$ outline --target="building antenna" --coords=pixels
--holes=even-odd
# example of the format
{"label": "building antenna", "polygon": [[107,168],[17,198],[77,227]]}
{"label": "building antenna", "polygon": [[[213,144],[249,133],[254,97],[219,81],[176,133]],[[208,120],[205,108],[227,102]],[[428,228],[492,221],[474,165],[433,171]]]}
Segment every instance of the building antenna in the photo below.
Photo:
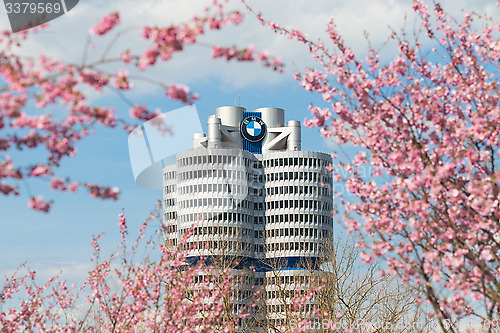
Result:
{"label": "building antenna", "polygon": [[241,101],[240,94],[238,94],[238,106],[241,106]]}

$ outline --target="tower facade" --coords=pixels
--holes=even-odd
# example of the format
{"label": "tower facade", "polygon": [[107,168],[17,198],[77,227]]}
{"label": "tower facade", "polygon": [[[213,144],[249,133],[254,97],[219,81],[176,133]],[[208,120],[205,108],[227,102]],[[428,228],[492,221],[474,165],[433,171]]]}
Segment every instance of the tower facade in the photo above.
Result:
{"label": "tower facade", "polygon": [[233,271],[248,269],[252,274],[246,274],[240,286],[238,305],[247,297],[251,286],[264,289],[265,303],[263,314],[267,325],[279,326],[283,324],[288,298],[292,297],[294,291],[306,288],[310,276],[320,260],[324,242],[331,236],[333,229],[332,209],[333,205],[332,178],[327,168],[333,161],[328,153],[301,150],[301,127],[299,121],[284,121],[284,110],[277,108],[260,108],[248,113],[243,107],[226,106],[217,108],[207,123],[207,134],[198,133],[193,136],[193,148],[176,155],[176,163],[163,168],[164,188],[164,222],[166,229],[165,240],[173,245],[179,245],[180,238],[188,231],[193,230],[185,246],[192,260],[201,257],[216,260],[223,258],[225,262],[234,262]]}

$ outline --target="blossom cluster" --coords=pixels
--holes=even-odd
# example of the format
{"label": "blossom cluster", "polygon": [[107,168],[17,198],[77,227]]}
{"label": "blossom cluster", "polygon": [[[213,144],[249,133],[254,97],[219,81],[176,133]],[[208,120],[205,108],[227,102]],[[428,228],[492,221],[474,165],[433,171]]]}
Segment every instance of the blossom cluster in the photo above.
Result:
{"label": "blossom cluster", "polygon": [[239,61],[255,61],[256,59],[263,63],[265,67],[272,67],[273,71],[283,72],[284,65],[279,57],[273,57],[269,55],[267,51],[259,52],[255,52],[255,48],[252,44],[248,47],[243,49],[239,49],[234,46],[230,47],[212,46],[212,58],[222,58],[228,61],[235,59]]}
{"label": "blossom cluster", "polygon": [[95,34],[96,35],[103,35],[110,31],[114,27],[118,24],[120,23],[120,18],[119,13],[115,12],[106,16],[95,26],[94,26],[90,29],[91,33]]}
{"label": "blossom cluster", "polygon": [[[304,121],[305,127],[319,127],[322,137],[335,139],[337,148],[333,157],[339,156],[338,151],[348,151],[349,159],[338,157],[333,167],[336,181],[345,184],[346,193],[336,193],[338,213],[343,213],[346,228],[360,237],[359,246],[364,250],[360,258],[368,263],[381,256],[387,260],[387,272],[399,275],[423,287],[436,315],[443,320],[470,313],[491,320],[488,314],[499,314],[500,294],[500,170],[500,104],[498,63],[500,56],[498,36],[500,25],[497,21],[466,12],[461,20],[450,17],[438,2],[431,11],[423,1],[413,1],[413,8],[420,17],[426,40],[412,40],[408,34],[393,32],[390,37],[397,45],[397,54],[387,63],[381,62],[379,53],[373,47],[363,59],[347,46],[332,20],[326,29],[332,48],[327,48],[324,43],[308,40],[303,33],[283,27],[256,14],[259,20],[274,31],[306,44],[320,67],[296,73],[295,77],[304,89],[319,94],[327,107],[311,106],[312,118]],[[484,300],[485,310],[474,310],[473,300]],[[361,169],[368,165],[373,172],[369,175],[361,175]]]}
{"label": "blossom cluster", "polygon": [[[121,240],[117,250],[108,256],[102,254],[99,244],[103,235],[95,236],[92,241],[92,266],[81,286],[71,285],[58,277],[50,278],[46,283],[41,283],[36,271],[29,269],[25,263],[11,276],[6,278],[0,289],[0,323],[3,332],[37,331],[56,332],[133,332],[138,331],[189,332],[232,332],[241,331],[241,319],[248,317],[255,304],[253,300],[236,312],[232,306],[237,280],[229,268],[224,269],[205,264],[201,261],[191,265],[187,259],[188,251],[163,244],[163,228],[151,230],[161,219],[161,202],[140,227],[134,245],[128,248],[128,229],[125,212],[119,214],[118,224]],[[306,296],[298,292],[291,300],[290,309],[297,312],[313,297],[310,291]],[[135,257],[139,251],[144,252],[143,259],[136,262]],[[184,245],[192,233],[188,232],[181,241]],[[299,327],[291,332],[304,332]],[[151,249],[159,254],[150,256]]]}

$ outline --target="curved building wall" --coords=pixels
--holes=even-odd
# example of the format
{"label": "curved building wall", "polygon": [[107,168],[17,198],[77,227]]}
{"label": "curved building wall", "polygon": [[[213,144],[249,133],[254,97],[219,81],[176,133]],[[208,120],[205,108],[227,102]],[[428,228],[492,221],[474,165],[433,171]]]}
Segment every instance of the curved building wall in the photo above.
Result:
{"label": "curved building wall", "polygon": [[326,167],[331,163],[331,156],[325,153],[304,151],[276,151],[256,156],[262,159],[262,163],[252,154],[240,149],[208,149],[201,147],[177,154],[177,164],[164,168],[164,213],[169,243],[178,244],[180,237],[186,233],[193,227],[192,234],[187,245],[192,250],[189,255],[224,255],[249,257],[257,259],[263,258],[279,260],[282,267],[294,267],[301,265],[300,261],[305,261],[319,257],[324,239],[332,232],[333,222],[331,213],[332,207],[332,178]]}
{"label": "curved building wall", "polygon": [[177,192],[177,180],[176,164],[165,167],[163,170],[163,203],[164,225],[165,229],[164,238],[165,243],[174,246],[178,246],[178,239],[177,235],[178,227],[178,213],[176,204]]}
{"label": "curved building wall", "polygon": [[331,156],[325,153],[305,151],[275,151],[263,155],[263,163],[265,171],[265,216],[266,220],[265,229],[266,258],[280,260],[283,267],[293,267],[300,265],[299,261],[317,258],[322,250],[322,244],[332,230],[333,222],[331,212],[333,204],[332,185],[331,175],[326,168],[331,162]]}
{"label": "curved building wall", "polygon": [[[254,251],[254,226],[253,174],[251,167],[254,158],[252,154],[240,149],[207,149],[203,147],[182,152],[177,155],[175,169],[176,203],[177,219],[166,219],[167,229],[172,232],[168,238],[179,238],[192,230],[186,246],[190,249],[189,256],[227,255],[232,256],[253,257]],[[166,206],[165,214],[170,213],[170,207]],[[170,167],[166,167],[164,172],[170,172]],[[165,186],[171,184],[166,181]],[[171,213],[168,217],[174,217]]]}
{"label": "curved building wall", "polygon": [[297,296],[297,294],[303,295],[307,295],[311,289],[311,279],[313,276],[313,271],[304,269],[298,270],[283,269],[270,271],[266,273],[265,286],[265,294],[267,319],[271,327],[278,329],[282,328],[287,329],[286,321],[287,317],[296,317],[292,319],[300,319],[311,318],[313,308],[317,303],[314,299],[299,307],[292,302]]}

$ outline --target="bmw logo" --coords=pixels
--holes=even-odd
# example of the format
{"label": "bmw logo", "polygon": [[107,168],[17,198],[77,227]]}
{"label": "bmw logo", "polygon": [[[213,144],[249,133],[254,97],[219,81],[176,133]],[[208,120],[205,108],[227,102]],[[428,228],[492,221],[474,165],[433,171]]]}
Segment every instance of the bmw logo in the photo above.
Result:
{"label": "bmw logo", "polygon": [[266,133],[266,126],[262,119],[255,116],[251,116],[244,119],[241,123],[240,127],[240,131],[244,138],[251,142],[257,142],[261,140],[265,137]]}

